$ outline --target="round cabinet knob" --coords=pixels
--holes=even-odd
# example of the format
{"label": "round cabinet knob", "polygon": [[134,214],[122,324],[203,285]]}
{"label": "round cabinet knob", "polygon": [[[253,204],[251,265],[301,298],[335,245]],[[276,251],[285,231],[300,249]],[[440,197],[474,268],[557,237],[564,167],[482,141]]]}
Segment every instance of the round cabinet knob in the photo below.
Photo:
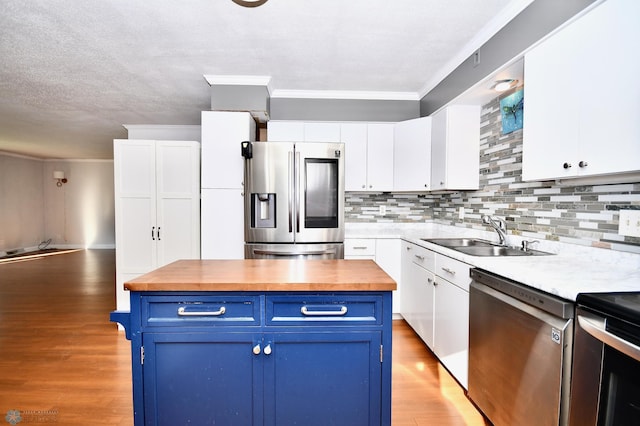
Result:
{"label": "round cabinet knob", "polygon": [[583,168],[588,166],[588,163],[585,161],[580,161],[579,163],[579,167]]}
{"label": "round cabinet knob", "polygon": [[365,187],[366,189],[366,185],[362,185],[363,190]]}
{"label": "round cabinet knob", "polygon": [[261,353],[261,349],[260,344],[256,344],[253,348],[252,352],[253,352],[254,355],[259,355]]}
{"label": "round cabinet knob", "polygon": [[572,167],[573,166],[569,163],[565,162],[563,165],[564,170],[565,169],[568,169]]}
{"label": "round cabinet knob", "polygon": [[269,343],[264,349],[264,351],[263,351],[265,355],[270,355],[272,353],[272,349]]}
{"label": "round cabinet knob", "polygon": [[428,184],[424,184],[424,187],[427,188],[428,188]]}
{"label": "round cabinet knob", "polygon": [[369,188],[372,188],[374,186],[370,185],[369,184]]}

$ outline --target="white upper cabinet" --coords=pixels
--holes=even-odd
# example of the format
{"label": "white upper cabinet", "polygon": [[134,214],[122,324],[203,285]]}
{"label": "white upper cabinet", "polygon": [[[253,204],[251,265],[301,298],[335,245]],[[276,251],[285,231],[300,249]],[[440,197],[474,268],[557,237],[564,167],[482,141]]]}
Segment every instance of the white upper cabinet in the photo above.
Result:
{"label": "white upper cabinet", "polygon": [[340,142],[340,123],[334,122],[306,122],[304,125],[304,141],[317,142]]}
{"label": "white upper cabinet", "polygon": [[479,188],[479,157],[480,135],[480,106],[454,105],[445,108],[432,116],[431,159],[431,190],[473,190]]}
{"label": "white upper cabinet", "polygon": [[367,123],[341,123],[341,140],[345,145],[345,191],[365,191],[367,180]]}
{"label": "white upper cabinet", "polygon": [[423,117],[399,122],[395,125],[394,132],[393,185],[395,191],[430,191],[431,179],[431,117]]}
{"label": "white upper cabinet", "polygon": [[301,121],[280,121],[272,120],[267,122],[267,139],[270,141],[285,141],[287,142],[304,141],[305,123]]}
{"label": "white upper cabinet", "polygon": [[310,122],[281,120],[283,121],[268,121],[268,140],[275,141],[341,142],[345,143],[345,191],[364,191],[379,192],[393,191],[394,171],[394,123],[348,122]]}
{"label": "white upper cabinet", "polygon": [[255,141],[255,121],[248,112],[203,111],[201,119],[202,137],[202,157],[201,184],[202,188],[241,188],[244,180],[244,159],[241,155],[241,141]]}
{"label": "white upper cabinet", "polygon": [[367,177],[366,190],[371,191],[393,191],[394,165],[394,123],[369,123],[367,126]]}
{"label": "white upper cabinet", "polygon": [[640,3],[635,0],[607,0],[546,40],[525,55],[525,96],[523,142],[523,180],[541,180],[635,172],[640,170],[640,91],[640,59],[636,53],[640,44],[640,26],[638,22]]}

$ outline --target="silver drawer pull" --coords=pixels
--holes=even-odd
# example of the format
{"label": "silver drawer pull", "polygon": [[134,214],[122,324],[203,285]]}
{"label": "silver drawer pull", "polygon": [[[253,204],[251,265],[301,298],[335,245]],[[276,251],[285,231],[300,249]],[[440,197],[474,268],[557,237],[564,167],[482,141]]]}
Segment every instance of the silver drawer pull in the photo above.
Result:
{"label": "silver drawer pull", "polygon": [[179,307],[177,312],[179,316],[219,316],[223,315],[226,311],[226,309],[223,305],[218,311],[197,311],[189,312],[185,310],[185,307]]}
{"label": "silver drawer pull", "polygon": [[369,248],[366,246],[354,246],[353,249],[358,250],[363,250]]}
{"label": "silver drawer pull", "polygon": [[448,268],[442,267],[441,268],[442,270],[450,274],[455,275],[456,273],[455,271]]}
{"label": "silver drawer pull", "polygon": [[414,255],[415,257],[422,261],[426,258],[423,256],[418,255]]}
{"label": "silver drawer pull", "polygon": [[312,311],[308,310],[307,306],[303,306],[302,308],[301,306],[301,314],[307,316],[342,316],[346,314],[348,310],[346,306],[341,306],[339,311]]}

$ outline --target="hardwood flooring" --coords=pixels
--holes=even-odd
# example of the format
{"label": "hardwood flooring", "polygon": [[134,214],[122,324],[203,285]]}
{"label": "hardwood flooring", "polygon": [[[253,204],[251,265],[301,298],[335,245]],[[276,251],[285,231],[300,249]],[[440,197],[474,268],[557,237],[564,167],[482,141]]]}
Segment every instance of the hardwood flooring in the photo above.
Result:
{"label": "hardwood flooring", "polygon": [[[130,344],[109,320],[109,312],[115,308],[115,254],[113,250],[83,250],[33,259],[18,259],[0,263],[0,420],[11,410],[18,410],[24,423],[54,423],[65,425],[129,425],[133,423],[131,392]],[[438,362],[404,321],[394,321],[392,425],[396,426],[437,425],[485,425],[483,418],[468,400],[460,386]]]}

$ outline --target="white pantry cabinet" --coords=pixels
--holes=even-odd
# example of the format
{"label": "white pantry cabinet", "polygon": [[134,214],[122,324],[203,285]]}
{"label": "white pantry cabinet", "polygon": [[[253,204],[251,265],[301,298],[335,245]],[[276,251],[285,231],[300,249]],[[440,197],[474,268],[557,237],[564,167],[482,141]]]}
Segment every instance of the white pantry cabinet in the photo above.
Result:
{"label": "white pantry cabinet", "polygon": [[201,256],[205,259],[244,259],[244,254],[244,159],[241,155],[241,141],[255,141],[256,127],[254,119],[246,112],[202,111],[202,181],[201,190],[202,196],[201,219],[202,223],[201,246]]}
{"label": "white pantry cabinet", "polygon": [[432,116],[431,160],[431,189],[435,191],[442,190],[474,190],[479,188],[479,157],[480,135],[480,106],[474,105],[454,105],[445,108]]}
{"label": "white pantry cabinet", "polygon": [[200,258],[200,146],[198,142],[182,141],[123,140],[114,140],[115,225],[116,247],[116,284],[118,309],[127,309],[128,297],[121,287],[125,281],[179,259]]}
{"label": "white pantry cabinet", "polygon": [[431,170],[432,166],[431,151],[431,117],[421,117],[396,123],[394,130],[393,181],[394,191],[427,191],[431,189]]}
{"label": "white pantry cabinet", "polygon": [[203,111],[201,115],[202,147],[202,175],[201,188],[242,188],[244,177],[244,159],[241,155],[241,141],[255,141],[256,126],[254,120],[248,112]]}
{"label": "white pantry cabinet", "polygon": [[640,60],[634,52],[638,51],[640,3],[634,0],[607,0],[562,29],[525,54],[525,88],[523,146],[523,180],[544,180],[634,172],[640,170],[640,78]]}

